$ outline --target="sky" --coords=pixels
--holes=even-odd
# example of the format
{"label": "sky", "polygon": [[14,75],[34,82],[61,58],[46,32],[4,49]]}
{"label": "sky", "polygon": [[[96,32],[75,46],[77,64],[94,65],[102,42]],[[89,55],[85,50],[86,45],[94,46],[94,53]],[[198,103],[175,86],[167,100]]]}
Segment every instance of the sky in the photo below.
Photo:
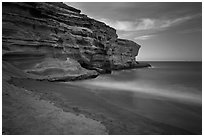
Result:
{"label": "sky", "polygon": [[124,2],[67,2],[66,4],[74,7],[81,10],[81,14],[89,15],[87,16],[103,22],[112,27],[115,28],[119,38],[131,40],[141,45],[137,60],[142,61],[202,61],[202,2],[194,2],[189,3],[185,2]]}

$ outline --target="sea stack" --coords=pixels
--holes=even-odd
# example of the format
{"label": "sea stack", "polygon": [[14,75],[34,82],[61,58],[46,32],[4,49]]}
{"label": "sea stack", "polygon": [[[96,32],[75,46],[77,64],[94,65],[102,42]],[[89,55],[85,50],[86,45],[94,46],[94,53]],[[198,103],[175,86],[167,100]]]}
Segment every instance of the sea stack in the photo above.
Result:
{"label": "sea stack", "polygon": [[[111,27],[102,22],[90,18],[86,15],[82,14],[80,10],[74,8],[62,3],[41,2],[15,3],[7,3],[3,2],[2,26],[3,60],[10,63],[19,69],[22,70],[31,77],[36,79],[54,81],[67,81],[83,79],[96,77],[101,73],[109,73],[113,70],[133,68],[139,66],[135,59],[141,46],[131,40],[119,39],[114,28]],[[141,66],[148,66],[146,63]]]}

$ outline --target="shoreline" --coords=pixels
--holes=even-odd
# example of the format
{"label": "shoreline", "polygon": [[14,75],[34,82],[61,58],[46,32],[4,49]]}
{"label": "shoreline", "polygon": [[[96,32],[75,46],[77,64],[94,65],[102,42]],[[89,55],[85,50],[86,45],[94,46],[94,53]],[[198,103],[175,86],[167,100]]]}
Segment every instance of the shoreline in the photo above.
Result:
{"label": "shoreline", "polygon": [[[81,116],[85,117],[85,121],[91,121],[96,124],[91,126],[97,130],[91,131],[91,130],[87,133],[87,129],[81,124],[81,134],[95,134],[128,135],[126,134],[135,135],[144,135],[153,134],[157,135],[162,134],[168,135],[166,134],[200,134],[198,133],[193,133],[188,131],[168,124],[162,123],[158,121],[144,116],[137,112],[137,110],[132,110],[129,108],[132,104],[131,99],[133,95],[129,92],[117,91],[118,92],[106,91],[96,92],[93,90],[85,88],[81,85],[77,85],[66,84],[58,82],[50,82],[45,80],[41,81],[34,79],[29,78],[18,72],[12,68],[3,68],[3,81],[8,84],[3,84],[3,87],[11,86],[15,88],[15,92],[22,96],[23,92],[27,91],[34,95],[38,95],[37,102],[42,101],[46,102],[54,108],[62,110],[62,114],[61,112],[57,114],[58,116],[65,113],[70,115]],[[18,116],[7,120],[14,121],[13,127],[23,128],[24,124],[28,124],[31,120],[25,120],[23,125],[19,125],[14,122],[19,120],[17,119],[22,116],[22,113],[20,113],[20,110],[13,110],[12,106],[5,104],[5,101],[8,100],[8,96],[3,91],[3,106],[5,106],[3,110],[3,115],[9,108],[12,113],[13,111],[20,114]],[[146,100],[138,96],[136,100],[138,103],[138,101],[144,105],[148,105],[146,103],[147,100],[150,104],[155,101],[151,99]],[[42,132],[41,129],[34,134],[49,134],[49,130],[52,130],[53,127],[48,126],[48,128]],[[3,125],[3,131],[7,134],[13,134],[7,131],[9,126]],[[13,96],[13,100],[10,99],[11,103],[16,104],[12,101],[17,100],[25,100],[23,99],[18,99],[19,96]],[[20,108],[24,108],[24,112],[26,110],[24,104],[30,104],[25,102],[18,105]],[[33,113],[30,115],[26,115],[27,111],[23,116],[28,117],[36,117]],[[71,131],[74,129],[67,130],[66,134],[75,134]],[[51,134],[63,134],[64,132],[54,131],[56,132]],[[27,131],[23,131],[28,134],[33,134],[27,128]],[[76,124],[81,122],[77,122],[77,119],[81,119],[81,117],[76,117]],[[31,127],[38,127],[35,122]],[[36,107],[32,110],[39,111],[39,108]],[[26,108],[33,108],[32,104]],[[12,117],[11,113],[7,113],[8,116]],[[17,132],[15,134],[21,134],[23,133]],[[60,123],[60,121],[55,122],[53,123]],[[38,103],[42,105],[42,102]],[[43,111],[43,115],[44,113],[47,111]],[[43,118],[45,121],[46,117]],[[16,90],[17,89],[22,89],[20,90]],[[78,126],[74,128],[78,128]]]}
{"label": "shoreline", "polygon": [[[131,111],[120,107],[120,106],[113,104],[100,96],[86,89],[80,90],[81,88],[80,86],[76,86],[66,85],[60,83],[56,83],[44,82],[46,81],[41,82],[33,80],[21,79],[12,79],[9,83],[19,87],[27,89],[35,93],[41,93],[41,100],[46,100],[52,102],[55,106],[63,109],[63,111],[68,112],[74,113],[77,115],[82,114],[91,119],[98,121],[106,127],[108,131],[108,134],[194,134],[189,132],[182,129],[154,121],[137,114],[137,113]],[[106,92],[108,98],[109,93]],[[123,96],[130,96],[128,94]],[[119,95],[124,93],[120,92]],[[141,130],[145,128],[147,130]]]}
{"label": "shoreline", "polygon": [[53,135],[66,135],[70,134],[74,135],[81,134],[87,135],[85,134],[107,134],[107,130],[104,125],[103,125],[98,121],[88,118],[82,114],[77,114],[70,111],[65,111],[59,107],[55,106],[51,100],[43,99],[41,94],[21,88],[14,86],[4,82],[3,91],[3,105],[4,103],[3,109],[2,134],[5,135],[44,135],[48,134]]}
{"label": "shoreline", "polygon": [[[109,17],[102,19],[100,15],[95,18],[83,13],[89,4],[82,5],[81,9],[74,8],[71,3],[59,2],[2,2],[2,134],[7,135],[125,135],[202,135],[202,61],[196,53],[199,46],[193,47],[187,41],[196,43],[186,36],[179,39],[170,35],[161,36],[162,40],[155,36],[156,41],[148,41],[146,46],[142,52],[142,57],[139,56],[139,52],[142,47],[136,40],[146,40],[146,36],[140,36],[140,32],[136,34],[137,30],[142,30],[141,35],[147,27],[146,21],[142,14],[153,14],[147,12],[141,13],[137,12],[137,7],[140,11],[144,5],[140,5],[118,4],[114,5],[104,4],[109,6],[112,17],[116,12],[121,13],[107,24]],[[170,10],[175,11],[175,4],[171,5],[157,5],[152,7],[157,12],[163,9],[168,18],[161,18],[163,22],[157,26],[154,25],[161,17],[147,18],[157,20],[146,30],[154,35],[151,29],[156,30],[161,28],[172,29],[177,19],[170,16],[170,12],[165,10],[163,6]],[[160,63],[153,61],[139,61],[140,58],[147,59],[174,59],[178,61],[162,61],[167,63]],[[130,15],[135,12],[139,14],[137,22],[128,22],[133,21]],[[200,60],[198,61],[179,61],[181,59],[187,59]],[[96,13],[102,9],[96,9],[97,5],[92,5]],[[189,16],[194,18],[194,14],[189,12]],[[175,39],[172,44],[169,44],[169,40]],[[111,25],[112,21],[120,24]],[[179,50],[188,52],[180,54]],[[146,7],[153,6],[150,2]],[[195,4],[192,8],[198,9]],[[187,11],[185,4],[183,10]],[[145,50],[148,50],[146,55],[144,55]],[[196,10],[195,15],[200,12]],[[122,31],[117,35],[118,30]],[[177,24],[181,26],[183,22]],[[170,30],[165,32],[170,34]],[[158,10],[159,6],[163,7]],[[182,16],[179,14],[178,19]],[[139,37],[145,37],[141,39]]]}
{"label": "shoreline", "polygon": [[[47,95],[40,92],[33,92],[33,91],[23,87],[17,86],[14,84],[10,84],[8,81],[14,78],[25,79],[26,81],[33,80],[42,83],[46,81],[40,81],[31,79],[29,75],[25,73],[6,62],[3,62],[2,73],[2,117],[2,134],[9,135],[29,135],[34,134],[38,135],[49,134],[56,134],[54,135],[65,134],[65,135],[72,134],[107,134],[107,130],[105,126],[99,121],[94,120],[85,116],[85,115],[79,113],[75,113],[75,111],[65,111],[61,108],[53,104],[52,98],[56,98],[49,93],[50,99],[44,97]],[[52,82],[48,82],[52,86]]]}

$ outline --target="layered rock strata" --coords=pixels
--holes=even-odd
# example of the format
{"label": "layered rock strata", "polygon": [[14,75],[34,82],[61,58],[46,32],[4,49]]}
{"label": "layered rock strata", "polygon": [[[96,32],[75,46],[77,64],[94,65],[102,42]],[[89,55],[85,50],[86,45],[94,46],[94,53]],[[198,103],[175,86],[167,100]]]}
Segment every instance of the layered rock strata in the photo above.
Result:
{"label": "layered rock strata", "polygon": [[8,62],[27,73],[36,75],[43,79],[47,79],[51,81],[60,80],[64,81],[82,79],[91,77],[95,77],[100,73],[108,73],[115,69],[130,68],[136,66],[135,56],[137,56],[140,46],[133,41],[118,39],[115,29],[110,27],[103,23],[90,18],[83,14],[80,14],[81,11],[62,3],[48,3],[40,2],[30,3],[32,2],[24,3],[5,3],[4,1],[2,8],[3,8],[2,19],[2,24],[3,60]]}

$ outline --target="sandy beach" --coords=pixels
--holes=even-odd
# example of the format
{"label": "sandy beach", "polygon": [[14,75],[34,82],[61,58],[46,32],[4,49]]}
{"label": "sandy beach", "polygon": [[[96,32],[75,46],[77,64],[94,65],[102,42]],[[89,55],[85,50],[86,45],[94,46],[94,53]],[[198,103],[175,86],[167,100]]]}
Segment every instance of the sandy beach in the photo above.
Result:
{"label": "sandy beach", "polygon": [[[57,107],[54,103],[55,101],[51,99],[45,98],[46,92],[35,92],[25,87],[21,87],[14,84],[9,84],[8,82],[12,77],[25,78],[27,77],[27,75],[4,62],[3,72],[2,95],[2,107],[2,120],[3,118],[2,125],[2,134],[9,135],[51,135],[76,134],[107,134],[107,128],[98,121],[89,118],[82,114],[76,113],[71,112],[73,111],[64,111],[61,107]],[[49,94],[50,97],[55,97],[51,95],[53,94]],[[36,87],[40,87],[40,85],[36,85]],[[53,83],[48,83],[51,85]]]}
{"label": "sandy beach", "polygon": [[58,2],[2,2],[2,135],[9,135],[202,135],[202,40],[201,36],[202,6],[201,2],[191,3],[135,2],[102,3]]}
{"label": "sandy beach", "polygon": [[[201,106],[187,104],[158,98],[154,98],[150,95],[140,93],[136,93],[120,90],[105,90],[104,88],[97,90],[88,85],[88,87],[82,84],[88,80],[64,83],[57,82],[41,81],[28,78],[29,76],[8,65],[4,62],[3,73],[3,134],[79,134],[141,134],[201,134],[200,123]],[[123,72],[128,74],[128,70]],[[87,81],[96,81],[95,79]]]}
{"label": "sandy beach", "polygon": [[[51,109],[62,110],[64,111],[58,113],[56,117],[61,117],[61,115],[70,119],[75,116],[75,121],[77,125],[81,125],[81,128],[86,131],[85,133],[90,134],[106,134],[104,127],[105,126],[109,134],[192,134],[187,131],[168,125],[157,122],[139,115],[134,111],[127,109],[118,102],[127,102],[124,104],[129,105],[132,101],[128,99],[131,97],[131,93],[120,93],[116,94],[110,93],[97,94],[93,92],[83,89],[79,86],[75,86],[67,85],[59,83],[41,82],[33,80],[23,79],[13,79],[8,82],[13,85],[32,92],[32,93],[40,95],[39,100],[43,100],[38,102],[38,105],[42,106],[44,100],[52,104],[53,104]],[[96,125],[90,124],[91,129],[99,129],[97,130],[89,131],[85,128],[89,127],[80,124],[81,117],[75,115],[81,115],[81,114],[85,116],[84,121],[89,121],[93,120],[93,124],[95,122]],[[74,132],[77,134],[85,134],[82,132]],[[62,134],[56,131],[56,132],[52,134]],[[42,109],[37,107],[36,107],[35,110]],[[48,129],[47,134],[51,134]],[[74,125],[68,122],[68,125]],[[39,132],[34,132],[41,134],[40,130]],[[42,134],[46,134],[45,130]],[[70,133],[75,131],[70,130]],[[115,101],[119,99],[121,101]],[[25,121],[26,124],[29,121]],[[48,127],[44,125],[47,129]],[[51,129],[54,127],[50,127]],[[66,115],[64,114],[69,113]],[[114,101],[113,97],[114,95]]]}

